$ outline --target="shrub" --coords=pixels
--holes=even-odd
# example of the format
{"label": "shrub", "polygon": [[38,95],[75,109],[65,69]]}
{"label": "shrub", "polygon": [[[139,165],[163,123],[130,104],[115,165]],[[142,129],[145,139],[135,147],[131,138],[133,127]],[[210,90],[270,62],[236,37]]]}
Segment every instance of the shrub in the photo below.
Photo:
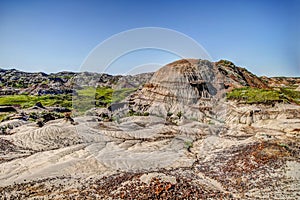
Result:
{"label": "shrub", "polygon": [[129,117],[130,116],[134,116],[135,114],[135,110],[134,112],[131,108],[128,112]]}
{"label": "shrub", "polygon": [[167,115],[167,117],[170,117],[174,114],[172,112],[168,112]]}
{"label": "shrub", "polygon": [[190,150],[193,146],[193,142],[191,141],[186,141],[184,142],[184,146],[190,153]]}
{"label": "shrub", "polygon": [[180,120],[182,116],[182,112],[180,110],[177,114],[177,116]]}

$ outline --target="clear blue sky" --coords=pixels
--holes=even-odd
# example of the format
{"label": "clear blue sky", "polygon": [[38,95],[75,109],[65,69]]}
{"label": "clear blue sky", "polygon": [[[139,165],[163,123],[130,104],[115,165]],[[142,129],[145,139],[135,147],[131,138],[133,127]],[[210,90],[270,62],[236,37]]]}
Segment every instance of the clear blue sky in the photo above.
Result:
{"label": "clear blue sky", "polygon": [[[7,0],[0,0],[0,68],[15,68],[27,71],[36,71],[55,72],[65,70],[77,71],[88,54],[96,45],[113,35],[126,30],[141,27],[162,27],[172,29],[183,33],[194,39],[205,48],[214,60],[225,59],[231,60],[238,65],[245,67],[258,75],[279,76],[300,76],[300,0],[269,1],[265,0],[242,0],[238,1],[228,0],[195,1],[157,0],[108,0],[104,1],[98,0]],[[165,55],[172,61],[172,56]],[[161,58],[155,57],[154,62]]]}

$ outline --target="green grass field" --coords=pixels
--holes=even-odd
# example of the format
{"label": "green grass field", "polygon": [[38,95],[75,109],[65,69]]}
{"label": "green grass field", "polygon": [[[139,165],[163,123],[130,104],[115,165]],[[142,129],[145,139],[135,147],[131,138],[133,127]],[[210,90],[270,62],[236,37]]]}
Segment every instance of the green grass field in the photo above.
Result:
{"label": "green grass field", "polygon": [[45,95],[41,96],[25,95],[8,95],[6,96],[1,96],[0,99],[0,105],[18,105],[24,108],[32,107],[35,103],[40,102],[44,105],[47,106],[51,106],[60,105],[64,107],[70,108],[72,105],[72,96],[70,95]]}
{"label": "green grass field", "polygon": [[244,88],[239,88],[235,89],[230,92],[227,93],[227,99],[232,100],[237,100],[244,103],[263,103],[279,101],[286,102],[293,102],[299,104],[300,104],[300,92],[298,92],[288,88],[265,89],[252,88],[248,87],[242,87]]}
{"label": "green grass field", "polygon": [[106,87],[101,87],[97,88],[91,87],[84,87],[83,89],[79,90],[77,90],[77,95],[73,95],[73,108],[78,111],[81,112],[86,111],[93,107],[106,107],[112,103],[117,103],[121,101],[126,98],[126,97],[138,89],[134,88],[124,88],[117,90],[113,90],[112,88]]}
{"label": "green grass field", "polygon": [[119,102],[121,101],[130,94],[136,90],[136,88],[125,88],[118,90],[114,90],[108,87],[101,87],[97,88],[91,87],[84,87],[84,88],[76,91],[77,95],[72,96],[71,94],[65,95],[44,95],[40,96],[26,95],[8,95],[0,97],[0,105],[4,106],[7,105],[7,106],[12,105],[19,106],[22,108],[28,108],[34,106],[37,102],[41,102],[45,106],[60,106],[68,108],[76,108],[79,112],[88,110],[93,107],[105,107],[109,105],[113,102]]}

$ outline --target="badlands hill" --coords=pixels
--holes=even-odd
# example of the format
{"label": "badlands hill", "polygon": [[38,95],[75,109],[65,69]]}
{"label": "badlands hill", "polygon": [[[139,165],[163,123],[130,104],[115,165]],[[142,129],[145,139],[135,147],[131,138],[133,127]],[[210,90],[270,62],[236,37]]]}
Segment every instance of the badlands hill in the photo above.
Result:
{"label": "badlands hill", "polygon": [[168,64],[156,72],[132,76],[113,76],[105,74],[64,72],[55,74],[27,73],[14,70],[1,70],[1,86],[0,109],[1,113],[0,158],[0,199],[170,199],[297,199],[300,192],[300,150],[300,105],[299,78],[276,78],[258,77],[245,69],[236,66],[230,61],[209,62],[205,60],[185,59]]}

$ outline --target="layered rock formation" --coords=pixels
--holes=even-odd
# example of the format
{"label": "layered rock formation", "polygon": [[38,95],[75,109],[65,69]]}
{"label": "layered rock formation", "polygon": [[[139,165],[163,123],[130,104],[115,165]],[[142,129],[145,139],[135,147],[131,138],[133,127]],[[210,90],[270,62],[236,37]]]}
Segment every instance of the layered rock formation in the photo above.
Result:
{"label": "layered rock formation", "polygon": [[[34,113],[38,116],[44,116],[55,109],[38,104],[28,109],[17,109],[20,117],[0,123],[0,194],[0,198],[9,199],[64,199],[68,198],[113,199],[269,199],[297,199],[299,195],[300,176],[299,172],[300,114],[300,106],[294,103],[277,102],[273,105],[261,104],[244,104],[224,99],[225,91],[233,88],[245,86],[264,88],[268,87],[267,83],[246,70],[235,66],[231,62],[223,61],[215,63],[203,60],[188,59],[174,62],[163,67],[143,86],[122,103],[129,112],[118,116],[118,109],[112,112],[112,107],[90,109],[88,115],[71,118],[73,121],[57,118],[49,121],[45,120],[42,128],[25,117]],[[79,80],[82,85],[97,84],[110,85],[118,79],[108,75],[103,75],[101,81],[91,73],[84,73]],[[118,78],[124,80],[120,87],[132,85],[129,77]],[[134,84],[140,84],[138,76],[134,76]],[[65,119],[70,119],[69,113]]]}
{"label": "layered rock formation", "polygon": [[169,113],[177,113],[181,112],[186,118],[195,118],[201,121],[209,120],[206,118],[211,118],[219,120],[224,119],[224,99],[226,91],[234,88],[246,86],[261,88],[268,88],[268,86],[257,77],[245,69],[243,68],[237,67],[231,62],[222,60],[214,63],[206,60],[189,59],[185,60],[180,60],[169,64],[163,67],[155,73],[148,83],[146,83],[142,89],[129,98],[130,109],[137,112],[148,112],[152,114],[165,116]]}
{"label": "layered rock formation", "polygon": [[224,82],[226,88],[236,88],[246,86],[258,88],[268,88],[269,86],[258,77],[247,70],[247,69],[239,67],[233,64],[232,62],[224,60],[220,60],[220,61],[214,63],[215,67],[217,68],[219,72],[221,72],[223,76],[222,75],[223,84]]}
{"label": "layered rock formation", "polygon": [[293,86],[300,85],[300,78],[298,77],[268,77],[264,76],[260,78],[262,79],[261,80],[266,83],[269,87],[280,87]]}
{"label": "layered rock formation", "polygon": [[203,109],[211,110],[212,106],[211,104],[214,98],[216,99],[222,89],[215,72],[214,73],[213,64],[207,61],[191,60],[180,60],[163,67],[155,73],[149,82],[145,84],[143,88],[132,96],[130,104],[131,104],[134,111],[138,111],[149,112],[153,114],[166,116],[167,113],[174,113],[183,112],[186,116],[198,118],[202,116],[193,116],[193,114],[200,113],[196,110]]}

